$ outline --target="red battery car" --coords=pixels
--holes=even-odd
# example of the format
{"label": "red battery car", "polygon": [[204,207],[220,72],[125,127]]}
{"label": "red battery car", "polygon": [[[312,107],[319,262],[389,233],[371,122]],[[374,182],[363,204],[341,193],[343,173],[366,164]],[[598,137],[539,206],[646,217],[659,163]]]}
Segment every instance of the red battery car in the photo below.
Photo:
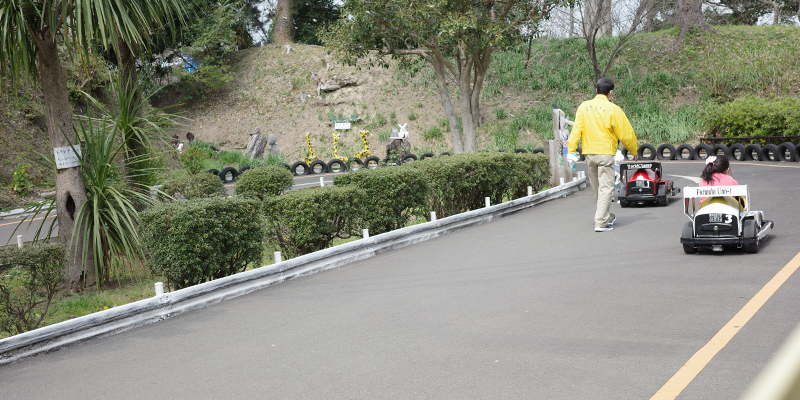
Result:
{"label": "red battery car", "polygon": [[627,207],[633,204],[646,204],[653,203],[663,207],[669,204],[669,198],[674,196],[680,192],[680,188],[674,188],[672,181],[662,179],[662,167],[660,162],[637,162],[633,163],[624,163],[620,165],[620,173],[622,182],[624,182],[624,188],[621,189],[618,199],[621,207]]}

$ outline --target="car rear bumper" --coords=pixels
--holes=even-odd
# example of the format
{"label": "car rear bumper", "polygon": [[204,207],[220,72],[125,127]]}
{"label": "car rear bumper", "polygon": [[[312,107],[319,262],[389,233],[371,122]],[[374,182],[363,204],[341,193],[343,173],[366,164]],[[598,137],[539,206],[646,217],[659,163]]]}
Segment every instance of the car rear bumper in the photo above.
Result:
{"label": "car rear bumper", "polygon": [[774,226],[773,221],[768,220],[764,220],[761,228],[755,237],[743,238],[745,237],[703,237],[681,238],[680,242],[683,244],[690,244],[696,247],[718,245],[727,245],[740,247],[744,245],[758,242],[765,238],[768,233]]}

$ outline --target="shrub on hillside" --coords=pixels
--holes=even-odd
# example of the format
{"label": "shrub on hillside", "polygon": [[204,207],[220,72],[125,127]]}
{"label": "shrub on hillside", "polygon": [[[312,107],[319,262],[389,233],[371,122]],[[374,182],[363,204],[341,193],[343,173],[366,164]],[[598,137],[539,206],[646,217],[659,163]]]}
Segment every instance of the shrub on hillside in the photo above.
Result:
{"label": "shrub on hillside", "polygon": [[452,215],[483,207],[485,197],[490,197],[492,204],[497,204],[506,199],[514,199],[527,194],[527,186],[532,186],[535,192],[543,188],[550,176],[548,157],[537,154],[504,153],[486,153],[468,154],[446,157],[440,157],[433,160],[412,164],[408,167],[420,170],[424,175],[429,185],[427,200],[427,208],[436,212],[439,217]]}
{"label": "shrub on hillside", "polygon": [[276,196],[291,188],[293,184],[293,176],[290,171],[283,167],[279,166],[262,166],[245,170],[237,179],[235,186],[235,194],[240,196],[257,198],[261,200],[268,196]]}
{"label": "shrub on hillside", "polygon": [[360,226],[364,208],[361,202],[367,198],[365,191],[352,185],[341,187],[323,187],[291,191],[279,196],[265,197],[263,208],[267,226],[269,240],[276,243],[287,258],[299,256],[329,247],[335,237],[347,237]]}
{"label": "shrub on hillside", "polygon": [[165,181],[160,190],[164,193],[174,198],[179,195],[189,200],[193,199],[209,197],[222,196],[226,194],[224,184],[218,176],[209,173],[197,174],[179,173]]}
{"label": "shrub on hillside", "polygon": [[25,332],[37,328],[48,311],[50,303],[57,292],[62,281],[67,259],[66,251],[62,245],[58,244],[43,243],[35,246],[31,245],[19,249],[15,247],[8,247],[0,249],[0,330],[13,335]]}
{"label": "shrub on hillside", "polygon": [[[707,106],[700,115],[701,124],[704,131],[714,133],[721,133],[723,137],[750,136],[760,137],[767,136],[795,136],[800,135],[800,99],[787,97],[766,99],[749,96],[745,96],[724,104]],[[764,143],[765,139],[754,139],[754,143]]]}
{"label": "shrub on hillside", "polygon": [[428,186],[424,176],[418,169],[397,167],[393,168],[365,169],[334,177],[334,184],[338,186],[343,185],[354,185],[364,190],[366,197],[360,199],[359,204],[364,212],[363,221],[364,227],[368,228],[373,235],[401,228],[405,226],[413,216],[415,212],[424,213],[420,208],[424,206],[428,190]]}
{"label": "shrub on hillside", "polygon": [[260,212],[260,204],[257,200],[236,198],[211,198],[180,202],[165,203],[150,208],[141,214],[139,229],[146,256],[146,263],[154,274],[166,276],[168,287],[179,289],[244,271],[248,263],[260,263],[263,247],[264,227]]}

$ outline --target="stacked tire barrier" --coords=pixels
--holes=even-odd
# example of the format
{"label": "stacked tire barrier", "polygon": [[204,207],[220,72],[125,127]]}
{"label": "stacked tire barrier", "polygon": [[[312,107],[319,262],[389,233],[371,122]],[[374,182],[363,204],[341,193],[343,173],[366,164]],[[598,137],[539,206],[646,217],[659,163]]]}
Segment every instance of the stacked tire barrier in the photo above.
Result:
{"label": "stacked tire barrier", "polygon": [[[693,146],[686,144],[681,144],[677,147],[668,143],[661,144],[657,147],[651,144],[643,144],[638,147],[637,154],[640,160],[703,160],[710,156],[724,155],[733,161],[759,161],[792,162],[800,161],[800,145],[796,145],[790,142],[785,142],[778,145],[772,144],[759,145],[753,144],[744,145],[739,143],[728,145],[722,144],[710,145],[703,143]],[[621,151],[627,160],[634,159],[624,147]]]}

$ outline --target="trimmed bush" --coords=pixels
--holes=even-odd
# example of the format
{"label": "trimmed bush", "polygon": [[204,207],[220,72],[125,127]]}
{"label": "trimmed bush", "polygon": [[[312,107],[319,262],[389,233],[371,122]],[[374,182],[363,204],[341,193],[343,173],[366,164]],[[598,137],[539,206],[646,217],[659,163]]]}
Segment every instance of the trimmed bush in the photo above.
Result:
{"label": "trimmed bush", "polygon": [[289,258],[328,248],[335,237],[348,237],[361,224],[363,204],[366,194],[363,190],[353,186],[342,187],[319,187],[290,191],[280,196],[266,197],[263,204],[264,214],[266,218],[269,241],[276,242],[284,255]]}
{"label": "trimmed bush", "polygon": [[263,220],[259,211],[261,204],[251,199],[219,197],[161,204],[152,207],[140,214],[139,230],[146,257],[146,263],[154,274],[167,276],[168,287],[179,289],[244,271],[249,263],[260,263],[265,233]]}
{"label": "trimmed bush", "polygon": [[426,162],[414,163],[403,167],[417,169],[423,173],[429,185],[427,200],[429,210],[436,211],[438,217],[444,217],[483,207],[485,197],[490,197],[493,205],[503,201],[518,198],[527,194],[527,186],[532,186],[535,192],[540,191],[545,185],[550,175],[548,159],[544,154],[494,153],[463,154],[449,157],[440,157]]}
{"label": "trimmed bush", "polygon": [[417,169],[398,167],[394,168],[365,169],[334,177],[334,184],[338,186],[347,185],[354,185],[364,190],[366,196],[358,201],[363,213],[363,226],[369,229],[372,234],[379,234],[404,227],[414,215],[415,212],[424,214],[425,210],[420,210],[425,204],[428,190],[428,186],[424,175]]}
{"label": "trimmed bush", "polygon": [[174,198],[179,195],[188,200],[208,197],[223,196],[227,193],[223,183],[218,176],[209,173],[197,174],[191,174],[179,173],[165,181],[160,190],[164,193]]}
{"label": "trimmed bush", "polygon": [[[745,96],[724,104],[707,106],[700,115],[701,124],[704,131],[713,133],[720,132],[724,137],[749,136],[800,136],[800,98],[778,98],[766,99],[749,96]],[[767,143],[762,139],[753,139],[752,143],[761,144]]]}
{"label": "trimmed bush", "polygon": [[276,196],[291,188],[293,184],[293,176],[291,172],[285,168],[280,166],[263,166],[246,170],[237,179],[235,186],[235,194],[240,196],[256,198],[262,200],[268,196]]}
{"label": "trimmed bush", "polygon": [[8,247],[0,249],[0,330],[13,335],[25,332],[37,328],[48,311],[50,303],[57,292],[60,284],[63,280],[67,259],[66,251],[62,245],[58,244],[43,243],[35,246],[31,245],[18,249],[14,247]]}

